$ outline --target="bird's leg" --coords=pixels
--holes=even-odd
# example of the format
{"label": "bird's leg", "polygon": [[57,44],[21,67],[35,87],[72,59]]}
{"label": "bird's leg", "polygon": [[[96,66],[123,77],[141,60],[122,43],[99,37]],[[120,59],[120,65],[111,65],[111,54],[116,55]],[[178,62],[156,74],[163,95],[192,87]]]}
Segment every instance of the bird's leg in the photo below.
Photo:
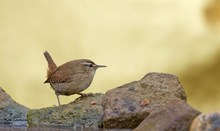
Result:
{"label": "bird's leg", "polygon": [[57,98],[59,106],[60,106],[60,103],[59,94],[56,93]]}

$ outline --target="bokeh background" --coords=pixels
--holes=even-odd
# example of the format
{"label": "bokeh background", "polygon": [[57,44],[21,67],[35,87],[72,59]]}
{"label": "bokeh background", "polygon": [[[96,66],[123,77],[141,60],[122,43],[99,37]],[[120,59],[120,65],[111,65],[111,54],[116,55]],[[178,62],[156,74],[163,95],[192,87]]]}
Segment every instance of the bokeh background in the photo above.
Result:
{"label": "bokeh background", "polygon": [[[39,0],[35,1],[25,0],[20,1],[14,0],[0,0],[0,86],[18,102],[31,108],[40,108],[55,105],[57,101],[53,91],[48,84],[43,84],[46,78],[47,64],[42,54],[46,50],[50,53],[58,66],[72,59],[87,58],[92,60],[99,64],[104,64],[108,66],[107,68],[99,69],[91,86],[83,92],[100,92],[104,93],[108,90],[132,81],[140,79],[149,72],[161,72],[174,74],[178,76],[187,94],[189,103],[195,108],[203,112],[216,111],[220,111],[220,4],[219,0],[135,0],[60,0]],[[76,96],[62,96],[61,100],[62,104],[71,102]]]}

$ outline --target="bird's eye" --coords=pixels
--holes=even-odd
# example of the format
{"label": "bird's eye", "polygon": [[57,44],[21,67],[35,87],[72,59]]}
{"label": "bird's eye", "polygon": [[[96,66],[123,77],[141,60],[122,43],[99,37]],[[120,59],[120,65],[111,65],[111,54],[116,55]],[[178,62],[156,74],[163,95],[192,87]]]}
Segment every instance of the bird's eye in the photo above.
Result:
{"label": "bird's eye", "polygon": [[93,64],[90,64],[87,66],[92,67],[93,67]]}
{"label": "bird's eye", "polygon": [[92,63],[81,63],[85,66],[90,67],[94,67],[94,64]]}

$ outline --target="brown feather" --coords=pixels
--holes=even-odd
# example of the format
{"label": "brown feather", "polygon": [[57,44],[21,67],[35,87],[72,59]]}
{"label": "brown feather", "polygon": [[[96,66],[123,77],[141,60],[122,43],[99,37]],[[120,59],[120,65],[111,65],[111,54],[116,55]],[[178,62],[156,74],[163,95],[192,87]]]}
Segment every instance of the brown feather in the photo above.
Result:
{"label": "brown feather", "polygon": [[[82,73],[82,69],[81,71],[79,68],[80,65],[77,66],[76,63],[78,63],[77,60],[73,60],[73,61],[68,62],[60,66],[48,75],[48,79],[43,83],[61,83],[68,82],[73,76],[77,74]],[[76,66],[76,68],[75,69],[71,67]]]}
{"label": "brown feather", "polygon": [[57,66],[50,55],[46,50],[44,53],[44,55],[46,59],[48,64],[47,77],[47,79],[56,68],[57,70]]}

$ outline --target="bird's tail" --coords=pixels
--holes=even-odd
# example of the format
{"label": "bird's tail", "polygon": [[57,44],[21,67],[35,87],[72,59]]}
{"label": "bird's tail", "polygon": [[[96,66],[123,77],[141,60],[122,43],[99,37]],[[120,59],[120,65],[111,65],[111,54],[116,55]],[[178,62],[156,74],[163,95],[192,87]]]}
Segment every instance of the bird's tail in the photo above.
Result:
{"label": "bird's tail", "polygon": [[44,53],[44,55],[46,59],[48,64],[47,77],[51,75],[50,74],[57,68],[57,66],[50,55],[46,50]]}

